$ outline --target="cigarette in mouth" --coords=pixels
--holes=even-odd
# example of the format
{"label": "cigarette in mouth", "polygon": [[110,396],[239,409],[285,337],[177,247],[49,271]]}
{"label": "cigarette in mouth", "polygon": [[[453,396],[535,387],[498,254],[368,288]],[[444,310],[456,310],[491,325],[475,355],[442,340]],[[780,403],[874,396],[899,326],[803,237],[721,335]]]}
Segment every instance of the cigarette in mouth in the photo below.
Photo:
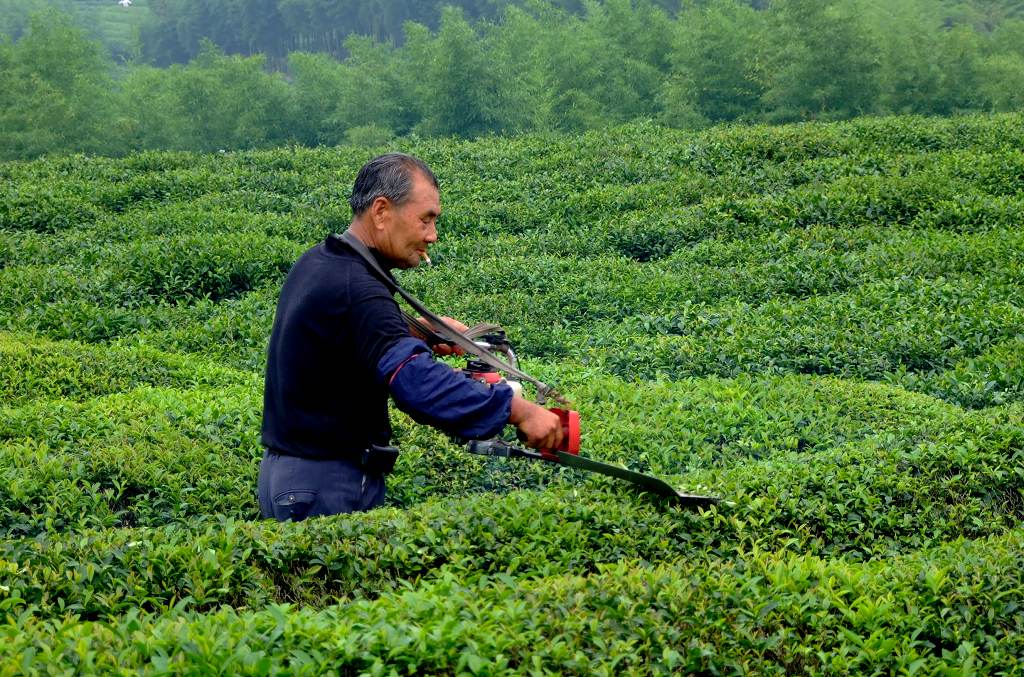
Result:
{"label": "cigarette in mouth", "polygon": [[428,266],[432,266],[432,262],[430,258],[426,252],[421,250],[420,255],[424,261],[425,261]]}

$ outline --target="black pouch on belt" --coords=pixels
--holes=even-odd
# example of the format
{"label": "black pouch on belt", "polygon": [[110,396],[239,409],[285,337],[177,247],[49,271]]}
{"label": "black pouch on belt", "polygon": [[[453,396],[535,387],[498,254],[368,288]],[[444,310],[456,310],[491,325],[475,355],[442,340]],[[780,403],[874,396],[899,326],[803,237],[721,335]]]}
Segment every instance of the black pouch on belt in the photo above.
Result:
{"label": "black pouch on belt", "polygon": [[398,448],[389,446],[384,446],[372,445],[362,452],[362,467],[365,472],[372,474],[378,474],[385,475],[389,473],[393,470],[399,454]]}

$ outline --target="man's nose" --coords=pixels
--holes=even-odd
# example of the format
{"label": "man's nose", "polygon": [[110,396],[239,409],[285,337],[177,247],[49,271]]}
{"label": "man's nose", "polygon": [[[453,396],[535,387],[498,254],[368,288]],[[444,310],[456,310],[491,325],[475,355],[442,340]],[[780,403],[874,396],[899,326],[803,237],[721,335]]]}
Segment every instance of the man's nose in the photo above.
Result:
{"label": "man's nose", "polygon": [[436,222],[431,222],[426,235],[425,240],[429,245],[437,241],[438,237],[437,233]]}

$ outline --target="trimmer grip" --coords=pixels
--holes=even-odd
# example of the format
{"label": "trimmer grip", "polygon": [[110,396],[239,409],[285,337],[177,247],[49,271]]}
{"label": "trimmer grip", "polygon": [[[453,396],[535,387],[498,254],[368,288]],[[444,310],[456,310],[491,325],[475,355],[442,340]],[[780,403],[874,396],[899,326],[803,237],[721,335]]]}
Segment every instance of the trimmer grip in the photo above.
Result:
{"label": "trimmer grip", "polygon": [[552,408],[549,410],[558,415],[562,423],[563,435],[562,443],[556,451],[562,451],[574,455],[578,455],[580,448],[580,417],[578,411],[556,408]]}
{"label": "trimmer grip", "polygon": [[[550,411],[558,416],[562,425],[563,436],[561,444],[556,450],[546,449],[537,449],[541,454],[550,460],[558,461],[557,451],[563,452],[575,455],[579,455],[580,445],[580,417],[578,411],[555,408],[551,408]],[[522,431],[517,431],[517,436],[520,441],[526,441]]]}

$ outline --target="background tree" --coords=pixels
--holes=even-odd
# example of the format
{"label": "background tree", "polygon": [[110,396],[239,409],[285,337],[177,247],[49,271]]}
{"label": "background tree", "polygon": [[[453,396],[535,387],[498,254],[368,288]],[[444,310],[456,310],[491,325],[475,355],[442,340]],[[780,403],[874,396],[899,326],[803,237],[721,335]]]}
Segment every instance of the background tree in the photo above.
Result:
{"label": "background tree", "polygon": [[291,92],[294,106],[293,132],[297,141],[308,146],[339,144],[344,140],[343,109],[352,103],[344,98],[347,87],[345,66],[328,55],[296,52],[289,55],[289,69],[293,76]]}
{"label": "background tree", "polygon": [[49,10],[58,10],[65,14],[72,14],[71,0],[0,0],[0,34],[5,35],[13,40],[17,40],[28,31],[32,15]]}
{"label": "background tree", "polygon": [[15,43],[3,43],[0,53],[0,148],[4,158],[26,158],[52,152],[78,151],[119,153],[125,149],[120,140],[125,125],[115,108],[113,95],[114,87],[110,74],[111,64],[107,61],[99,43],[89,40],[66,15],[52,10],[31,16],[26,33]]}
{"label": "background tree", "polygon": [[561,122],[555,109],[559,97],[557,73],[553,66],[557,58],[555,54],[558,34],[566,34],[573,28],[567,24],[571,21],[569,13],[548,3],[534,2],[525,7],[509,6],[504,12],[500,26],[489,33],[487,48],[493,55],[497,78],[496,84],[497,97],[502,103],[499,113],[501,128],[511,132],[531,130],[551,131],[558,128]]}
{"label": "background tree", "polygon": [[[442,12],[436,0],[400,3],[395,0],[145,0],[162,31],[149,36],[164,57],[198,54],[187,63],[160,69],[129,62],[116,69],[100,44],[75,27],[76,18],[53,15],[4,45],[0,65],[0,139],[7,157],[29,157],[49,152],[121,153],[131,149],[164,148],[203,150],[262,147],[298,142],[309,145],[346,143],[381,144],[408,134],[470,137],[531,131],[582,131],[637,119],[653,119],[683,128],[730,121],[765,122],[895,113],[953,114],[973,110],[1009,110],[1024,107],[1024,23],[1011,0],[887,0],[777,0],[768,6],[749,0],[699,0],[682,9],[667,0],[457,0]],[[345,26],[364,26],[369,34],[345,36]],[[298,43],[329,52],[297,52]],[[986,21],[971,19],[984,9]]]}
{"label": "background tree", "polygon": [[705,7],[684,13],[676,23],[672,43],[672,77],[666,80],[661,95],[664,108],[663,119],[684,126],[693,114],[713,122],[757,118],[761,112],[761,99],[765,90],[762,71],[767,32],[765,15],[736,0],[714,0]]}
{"label": "background tree", "polygon": [[412,75],[403,91],[413,94],[413,104],[421,119],[414,129],[418,133],[437,136],[460,135],[472,137],[498,130],[496,89],[493,84],[496,78],[491,60],[482,46],[481,38],[457,8],[449,7],[443,10],[439,29],[436,37],[426,39],[418,59],[409,66],[408,73]]}
{"label": "background tree", "polygon": [[969,0],[954,4],[952,15],[958,22],[970,25],[980,32],[987,33],[993,32],[1005,21],[1015,19],[1024,19],[1024,5],[1016,0]]}
{"label": "background tree", "polygon": [[943,98],[943,72],[938,56],[941,51],[944,14],[933,0],[873,0],[863,6],[865,22],[872,36],[871,43],[877,46],[879,59],[878,72],[879,86],[877,108],[880,112],[905,113],[935,113],[938,102]]}
{"label": "background tree", "polygon": [[418,73],[408,71],[412,63],[422,63],[426,57],[417,57],[418,53],[425,50],[430,37],[427,29],[411,24],[409,29],[413,32],[402,50],[397,50],[392,44],[376,42],[369,37],[351,36],[344,44],[350,55],[344,63],[341,100],[343,104],[336,112],[334,122],[340,129],[357,130],[363,136],[385,137],[392,134],[408,134],[419,120],[419,109],[416,103],[419,88]]}
{"label": "background tree", "polygon": [[173,66],[167,69],[141,69],[127,80],[123,96],[132,114],[135,145],[142,148],[166,148],[208,151],[265,147],[293,141],[298,136],[291,124],[294,118],[289,87],[280,76],[264,72],[264,57],[224,56],[209,42],[197,59],[187,66]]}
{"label": "background tree", "polygon": [[969,26],[961,25],[940,33],[937,58],[942,76],[942,83],[939,96],[934,100],[933,111],[939,114],[951,114],[978,108],[981,103],[977,92],[979,85],[982,40],[975,30]]}
{"label": "background tree", "polygon": [[979,98],[988,109],[996,111],[1008,111],[1024,109],[1024,19],[1011,19],[1000,24],[992,33],[983,47],[985,56],[977,68]]}
{"label": "background tree", "polygon": [[652,117],[658,112],[657,96],[664,78],[670,69],[672,22],[663,9],[649,0],[607,0],[603,3],[589,2],[583,26],[593,46],[590,56],[599,60],[601,72],[596,92],[599,102],[613,120],[628,120],[643,117]]}
{"label": "background tree", "polygon": [[825,119],[844,118],[877,111],[877,97],[879,89],[879,49],[866,25],[860,3],[823,2],[819,0],[778,0],[771,8],[769,65],[767,69],[767,88],[763,98],[772,110],[767,117],[774,120]]}
{"label": "background tree", "polygon": [[122,85],[121,103],[129,121],[127,140],[131,148],[136,150],[179,149],[183,150],[195,148],[197,142],[187,115],[174,84],[181,66],[164,69],[147,66],[132,68]]}

